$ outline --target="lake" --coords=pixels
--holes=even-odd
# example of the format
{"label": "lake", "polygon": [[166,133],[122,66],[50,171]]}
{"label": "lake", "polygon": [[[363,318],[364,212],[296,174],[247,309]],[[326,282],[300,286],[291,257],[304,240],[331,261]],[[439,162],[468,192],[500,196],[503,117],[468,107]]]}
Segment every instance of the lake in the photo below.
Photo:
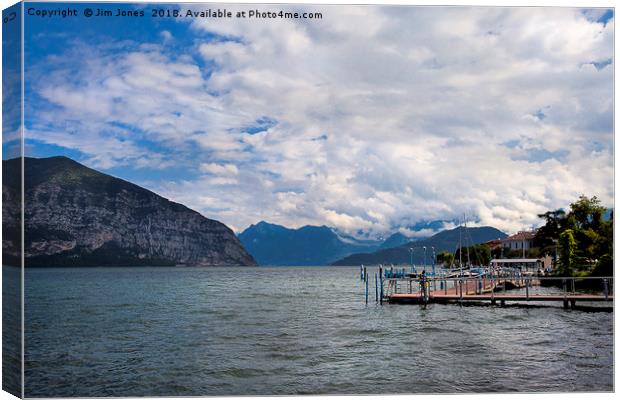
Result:
{"label": "lake", "polygon": [[371,303],[364,305],[364,291],[357,268],[336,267],[208,268],[129,267],[125,268],[44,268],[26,270],[26,376],[26,397],[41,397],[337,394],[601,391],[613,391],[613,312],[563,310],[560,303],[554,307],[484,307],[432,304],[425,309],[417,305],[374,304],[374,280],[371,286]]}

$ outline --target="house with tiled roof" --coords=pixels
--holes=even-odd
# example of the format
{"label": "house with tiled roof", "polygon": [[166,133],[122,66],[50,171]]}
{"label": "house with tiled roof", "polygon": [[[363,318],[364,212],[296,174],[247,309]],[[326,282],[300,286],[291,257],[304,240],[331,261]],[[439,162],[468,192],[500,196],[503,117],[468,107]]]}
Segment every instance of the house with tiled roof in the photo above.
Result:
{"label": "house with tiled roof", "polygon": [[494,240],[490,240],[484,243],[485,244],[489,247],[489,249],[493,250],[500,247],[502,244],[502,243],[501,239],[492,239]]}
{"label": "house with tiled roof", "polygon": [[502,247],[513,250],[528,250],[534,247],[533,242],[536,231],[520,231],[501,240]]}

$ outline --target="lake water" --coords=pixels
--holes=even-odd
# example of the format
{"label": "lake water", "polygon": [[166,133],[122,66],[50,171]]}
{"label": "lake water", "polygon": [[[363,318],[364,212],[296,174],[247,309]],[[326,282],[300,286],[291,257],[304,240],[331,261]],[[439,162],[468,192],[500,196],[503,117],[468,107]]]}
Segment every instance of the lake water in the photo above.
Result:
{"label": "lake water", "polygon": [[365,305],[358,269],[337,267],[227,268],[139,268],[71,268],[30,269],[26,271],[26,397],[119,396],[337,394],[548,391],[613,391],[613,312],[564,311],[560,304],[555,307],[460,307],[456,305],[375,305],[373,281],[370,305]]}

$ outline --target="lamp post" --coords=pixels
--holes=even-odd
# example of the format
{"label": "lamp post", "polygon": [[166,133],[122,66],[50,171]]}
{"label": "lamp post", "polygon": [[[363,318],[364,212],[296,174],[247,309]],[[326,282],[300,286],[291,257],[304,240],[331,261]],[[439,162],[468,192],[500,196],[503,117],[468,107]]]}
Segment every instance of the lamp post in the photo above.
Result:
{"label": "lamp post", "polygon": [[432,264],[432,271],[434,277],[435,275],[435,266],[436,262],[435,260],[436,256],[435,254],[435,250],[433,246],[431,246],[432,254],[432,260],[431,258]]}
{"label": "lamp post", "polygon": [[410,257],[411,261],[411,268],[412,272],[416,272],[414,271],[413,258],[413,248],[409,248]]}
{"label": "lamp post", "polygon": [[423,246],[424,253],[423,258],[423,270],[427,269],[426,268],[426,246]]}

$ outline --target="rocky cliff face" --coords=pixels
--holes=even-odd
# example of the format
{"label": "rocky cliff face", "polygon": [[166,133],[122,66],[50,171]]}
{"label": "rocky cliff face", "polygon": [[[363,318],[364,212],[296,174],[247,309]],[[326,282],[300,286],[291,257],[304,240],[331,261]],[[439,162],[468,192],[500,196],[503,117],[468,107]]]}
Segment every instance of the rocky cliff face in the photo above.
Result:
{"label": "rocky cliff face", "polygon": [[[25,191],[25,250],[26,266],[48,266],[71,265],[79,266],[118,265],[256,265],[254,259],[246,251],[230,229],[220,222],[208,219],[184,206],[170,201],[134,184],[93,170],[65,157],[52,157],[43,159],[26,158],[24,171]],[[19,212],[19,204],[15,202],[19,188],[19,182],[9,177],[3,181],[4,214],[9,216],[2,229],[16,229],[10,225],[19,220],[11,215]],[[3,239],[3,253],[10,258],[19,256],[18,244]],[[2,162],[17,163],[17,159]]]}

